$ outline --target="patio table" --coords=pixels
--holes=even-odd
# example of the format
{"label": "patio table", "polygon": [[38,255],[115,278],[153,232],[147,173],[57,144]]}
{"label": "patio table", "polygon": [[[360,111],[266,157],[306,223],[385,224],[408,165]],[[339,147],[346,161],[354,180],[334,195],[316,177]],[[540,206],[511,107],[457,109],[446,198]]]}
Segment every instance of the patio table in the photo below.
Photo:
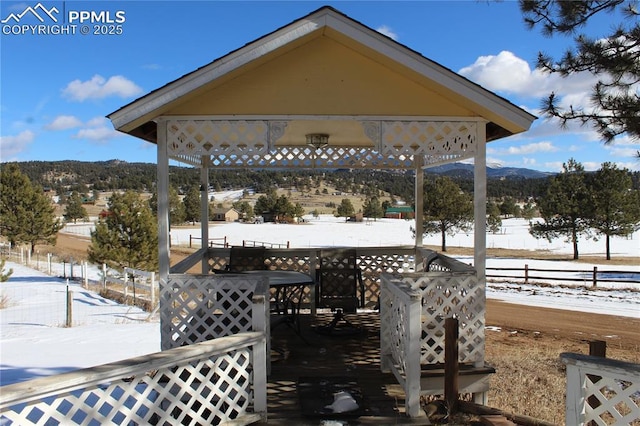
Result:
{"label": "patio table", "polygon": [[[309,286],[314,292],[315,281],[311,275],[296,271],[276,270],[251,270],[241,272],[244,274],[256,275],[268,278],[269,282],[269,286],[275,290],[271,311],[276,314],[282,316],[282,320],[273,323],[272,328],[283,322],[293,327],[297,334],[301,336],[299,316],[301,303],[303,298],[305,287]],[[312,293],[311,299],[313,304],[314,297]]]}

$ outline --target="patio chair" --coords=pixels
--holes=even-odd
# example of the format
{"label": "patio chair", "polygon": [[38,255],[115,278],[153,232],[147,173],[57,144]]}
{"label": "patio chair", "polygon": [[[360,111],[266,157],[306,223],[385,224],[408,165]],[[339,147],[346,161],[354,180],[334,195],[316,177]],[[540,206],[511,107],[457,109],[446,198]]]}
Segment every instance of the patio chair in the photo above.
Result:
{"label": "patio chair", "polygon": [[327,325],[316,327],[316,331],[324,334],[337,335],[358,333],[360,329],[349,322],[345,317],[344,313],[355,313],[358,307],[364,306],[364,285],[361,271],[357,266],[357,258],[355,249],[327,249],[321,250],[316,273],[317,290],[316,295],[316,307],[321,308],[329,308],[335,313],[332,321]]}
{"label": "patio chair", "polygon": [[246,271],[261,270],[266,270],[267,268],[265,261],[266,247],[255,247],[233,246],[230,249],[230,259],[224,270],[213,270],[214,273],[218,272],[237,273]]}

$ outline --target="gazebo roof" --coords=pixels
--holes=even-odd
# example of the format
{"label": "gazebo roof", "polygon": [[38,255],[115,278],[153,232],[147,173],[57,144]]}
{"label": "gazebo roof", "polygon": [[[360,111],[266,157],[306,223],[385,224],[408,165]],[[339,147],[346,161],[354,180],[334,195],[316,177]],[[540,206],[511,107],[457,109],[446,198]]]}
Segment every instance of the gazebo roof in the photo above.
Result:
{"label": "gazebo roof", "polygon": [[[436,129],[418,126],[421,133],[439,132],[445,135],[453,130],[465,135],[471,123],[484,123],[487,142],[526,131],[536,117],[506,100],[403,45],[329,7],[323,7],[143,96],[108,115],[115,129],[157,144],[158,121],[169,119],[178,120],[173,126],[175,136],[182,144],[184,131],[180,127],[193,128],[204,122],[245,126],[263,125],[265,130],[244,134],[249,140],[242,140],[242,130],[233,132],[234,136],[225,135],[225,144],[248,145],[249,150],[266,145],[267,152],[282,147],[306,147],[305,135],[312,133],[328,134],[330,147],[356,147],[381,152],[381,143],[392,145],[405,144],[392,139],[412,138],[410,136],[389,136],[395,123],[459,123],[465,123]],[[192,164],[200,164],[195,159],[203,153],[212,154],[218,148],[207,146],[195,152],[177,154],[171,156]],[[214,139],[220,130],[193,131],[190,142],[201,143],[205,133]],[[408,142],[398,152],[411,155],[424,140],[419,138]],[[211,165],[221,165],[234,154],[222,153],[218,164],[212,160]],[[257,136],[265,138],[264,144],[251,139]],[[402,131],[412,133],[412,128],[408,127]]]}

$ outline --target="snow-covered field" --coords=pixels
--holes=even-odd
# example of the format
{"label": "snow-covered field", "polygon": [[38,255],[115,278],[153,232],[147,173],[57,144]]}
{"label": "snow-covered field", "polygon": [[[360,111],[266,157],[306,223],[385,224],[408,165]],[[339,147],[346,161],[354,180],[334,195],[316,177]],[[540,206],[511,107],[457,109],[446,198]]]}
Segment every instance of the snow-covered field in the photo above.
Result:
{"label": "snow-covered field", "polygon": [[[158,319],[136,308],[119,305],[73,283],[68,286],[73,293],[73,327],[64,328],[67,283],[16,263],[7,262],[6,269],[13,268],[14,272],[8,282],[0,284],[0,295],[8,306],[0,311],[0,385],[7,384],[119,360],[158,351],[160,335]],[[414,221],[382,219],[375,222],[346,223],[341,219],[324,216],[317,219],[308,216],[306,224],[294,225],[230,223],[210,226],[210,238],[227,237],[229,244],[241,244],[245,240],[290,244],[294,247],[414,245],[410,229]],[[572,288],[542,287],[507,282],[489,284],[488,297],[515,303],[640,318],[640,292],[623,289],[590,289],[580,286]],[[502,247],[570,254],[572,246],[561,241],[550,243],[530,237],[525,220],[504,220],[502,233],[487,235],[487,247]],[[629,239],[612,239],[612,256],[640,256],[640,232]],[[589,265],[558,261],[550,262],[527,260],[530,268],[563,269],[590,269],[595,266],[602,270],[613,269],[608,265]],[[188,244],[189,235],[199,236],[198,229],[172,228],[172,244]],[[585,240],[580,243],[580,253],[602,255],[605,243]],[[488,267],[523,267],[524,259],[488,259]],[[448,246],[472,246],[473,234],[462,234],[448,238]],[[67,226],[66,232],[89,235],[91,224]],[[615,270],[630,270],[640,272],[640,265],[630,266],[615,266]],[[440,245],[439,237],[428,237],[424,244]],[[468,264],[472,259],[461,257]]]}

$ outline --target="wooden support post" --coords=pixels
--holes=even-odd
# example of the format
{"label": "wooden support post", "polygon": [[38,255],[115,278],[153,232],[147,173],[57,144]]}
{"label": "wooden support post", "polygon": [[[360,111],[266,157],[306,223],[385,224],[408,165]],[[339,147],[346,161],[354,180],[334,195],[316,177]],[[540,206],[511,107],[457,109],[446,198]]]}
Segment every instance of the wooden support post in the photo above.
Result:
{"label": "wooden support post", "polygon": [[606,358],[606,341],[596,340],[594,341],[590,341],[589,344],[589,355],[594,356]]}
{"label": "wooden support post", "polygon": [[458,320],[454,318],[445,318],[445,368],[444,377],[445,381],[444,385],[445,397],[447,404],[449,418],[457,412],[458,400],[458,396],[459,352],[458,347],[459,327]]}
{"label": "wooden support post", "polygon": [[528,284],[529,275],[528,272],[528,264],[525,264],[524,267],[524,275],[525,275],[524,279],[524,283],[527,284]]}
{"label": "wooden support post", "polygon": [[597,270],[598,270],[597,266],[594,266],[593,269],[593,279],[592,284],[594,288],[597,287]]}
{"label": "wooden support post", "polygon": [[[606,358],[606,341],[595,340],[589,342],[589,355],[599,357]],[[600,400],[596,396],[592,395],[588,399],[588,404],[591,408],[595,409],[601,405]],[[587,377],[591,382],[596,383],[601,380],[601,376],[594,375],[588,374]],[[589,426],[597,426],[597,423],[594,421],[589,422]],[[595,278],[595,271],[594,276]]]}

